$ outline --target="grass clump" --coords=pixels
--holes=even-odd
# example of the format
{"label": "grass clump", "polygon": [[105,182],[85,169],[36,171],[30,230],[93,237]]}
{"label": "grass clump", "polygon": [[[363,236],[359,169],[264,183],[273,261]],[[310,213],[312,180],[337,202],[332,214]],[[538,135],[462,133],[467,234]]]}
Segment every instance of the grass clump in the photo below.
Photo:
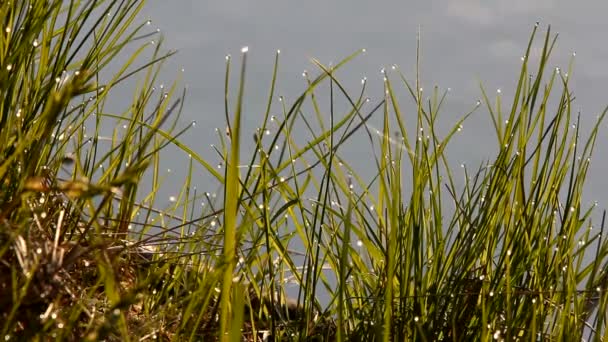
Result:
{"label": "grass clump", "polygon": [[[136,23],[143,1],[88,1],[8,2],[0,5],[3,20],[0,47],[0,310],[4,339],[113,340],[417,340],[601,340],[606,333],[607,244],[602,237],[604,221],[593,231],[593,205],[585,205],[582,192],[603,112],[582,141],[579,116],[573,115],[569,73],[546,69],[556,38],[546,31],[537,64],[527,59],[535,43],[536,27],[526,51],[511,107],[505,110],[498,95],[494,106],[482,88],[483,101],[492,119],[498,148],[496,156],[476,170],[451,168],[445,148],[460,131],[467,113],[446,131],[437,124],[446,95],[436,88],[427,98],[417,79],[410,83],[399,70],[384,72],[383,98],[374,104],[366,98],[366,82],[358,94],[351,95],[336,75],[359,51],[331,68],[313,60],[320,73],[315,77],[306,75],[307,89],[293,102],[275,100],[279,57],[277,53],[265,111],[249,145],[245,142],[246,130],[242,125],[247,51],[243,49],[237,96],[231,100],[231,58],[226,63],[226,134],[220,132],[216,149],[222,160],[221,170],[178,139],[187,129],[175,130],[184,95],[174,85],[158,94],[154,85],[163,60],[172,54],[162,52],[156,33],[145,33],[146,23]],[[191,157],[182,191],[170,207],[158,209],[157,196],[164,177],[160,171],[161,150],[171,144]],[[376,172],[370,181],[362,178],[343,156],[342,149],[353,138],[367,137],[375,152],[370,165]],[[214,177],[220,187],[219,196],[197,192],[191,181],[198,165]],[[133,99],[122,113],[113,113],[112,94],[132,85]],[[413,100],[410,107],[398,103],[403,92]],[[382,129],[371,128],[370,118],[382,120]],[[128,50],[133,56],[122,61],[116,58]],[[308,135],[307,143],[297,143],[302,135]],[[141,193],[150,182],[150,193]]]}

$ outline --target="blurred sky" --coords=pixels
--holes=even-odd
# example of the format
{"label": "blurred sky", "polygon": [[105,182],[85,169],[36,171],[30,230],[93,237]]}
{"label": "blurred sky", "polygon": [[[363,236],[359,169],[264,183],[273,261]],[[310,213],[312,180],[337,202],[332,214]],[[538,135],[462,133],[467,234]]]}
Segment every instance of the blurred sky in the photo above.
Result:
{"label": "blurred sky", "polygon": [[[276,50],[281,49],[280,73],[277,93],[292,101],[304,87],[303,69],[315,75],[317,71],[309,59],[313,57],[327,64],[337,61],[363,47],[368,51],[346,67],[340,77],[345,84],[357,90],[362,77],[368,77],[371,97],[382,90],[380,68],[397,64],[410,81],[415,78],[416,38],[420,29],[422,40],[422,87],[429,90],[435,85],[451,89],[440,120],[449,127],[480,98],[479,81],[493,97],[499,87],[506,100],[512,95],[519,72],[519,64],[535,22],[540,21],[538,38],[542,39],[548,25],[560,35],[550,65],[564,69],[576,51],[572,86],[576,99],[573,109],[581,112],[583,125],[589,127],[608,102],[608,44],[604,44],[608,26],[605,16],[608,11],[608,2],[599,0],[579,2],[560,0],[516,0],[502,1],[460,0],[388,1],[334,0],[259,0],[253,1],[149,0],[142,16],[152,19],[152,26],[160,29],[166,38],[165,47],[180,51],[170,62],[163,76],[167,81],[181,69],[185,70],[184,81],[188,86],[188,96],[183,115],[183,122],[197,121],[196,131],[188,133],[185,141],[205,157],[217,159],[209,144],[218,143],[213,128],[224,127],[223,87],[226,54],[232,54],[237,70],[241,46],[249,46],[245,112],[245,129],[252,131],[261,122]],[[495,153],[494,136],[488,112],[481,107],[465,124],[462,133],[454,142],[450,155],[454,162],[466,162],[475,166]],[[608,151],[608,135],[602,133],[593,160],[586,198],[590,201],[598,200],[602,208],[608,207],[608,182],[604,176],[608,171],[608,163],[603,157]],[[353,159],[356,167],[360,151],[356,144],[369,145],[367,141],[353,143],[344,154]],[[171,155],[167,162],[174,170],[187,163],[187,156]],[[197,175],[200,189],[204,187],[206,177],[202,171]],[[358,160],[361,173],[371,175],[365,164]],[[405,108],[411,108],[411,102],[405,102]]]}

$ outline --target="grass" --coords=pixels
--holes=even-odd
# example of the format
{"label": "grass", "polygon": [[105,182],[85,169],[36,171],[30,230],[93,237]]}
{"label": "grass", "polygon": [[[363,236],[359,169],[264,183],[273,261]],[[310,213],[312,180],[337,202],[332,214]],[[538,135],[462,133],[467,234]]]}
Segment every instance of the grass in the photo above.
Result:
{"label": "grass", "polygon": [[[523,61],[511,105],[504,108],[500,94],[492,100],[481,86],[482,101],[472,110],[485,110],[491,115],[498,148],[492,159],[475,169],[449,165],[446,149],[470,113],[445,130],[437,123],[447,95],[438,88],[423,94],[417,73],[412,83],[397,69],[384,72],[384,99],[368,101],[365,81],[359,93],[351,95],[336,75],[358,52],[331,67],[314,60],[318,76],[306,75],[307,89],[292,102],[276,95],[279,57],[277,53],[265,111],[249,151],[242,126],[247,50],[242,50],[236,97],[232,98],[231,57],[226,63],[226,133],[218,133],[222,169],[179,140],[191,125],[179,129],[179,116],[186,96],[177,83],[159,90],[154,87],[164,60],[174,53],[162,51],[161,37],[137,17],[144,1],[95,1],[3,2],[0,7],[3,28],[0,37],[0,288],[0,326],[5,340],[320,340],[386,341],[415,340],[605,340],[606,330],[607,244],[603,236],[605,213],[599,217],[583,198],[583,189],[604,111],[583,137],[579,115],[572,112],[573,95],[568,83],[573,71],[551,70],[547,65],[557,37],[548,30],[540,40],[535,26]],[[158,196],[165,177],[160,170],[163,149],[171,145],[191,156],[183,188],[169,207],[159,208]],[[375,152],[370,164],[376,175],[366,180],[341,154],[350,139],[367,139]],[[195,168],[207,170],[219,187],[218,196],[198,192],[192,184]],[[117,113],[116,92],[132,91],[133,100]],[[542,51],[534,64],[528,57],[534,46]],[[370,126],[372,116],[384,122],[380,131]],[[404,94],[411,99],[410,105],[399,104]],[[404,120],[416,112],[414,123]],[[115,58],[129,52],[129,60]],[[296,295],[285,293],[295,285]],[[297,143],[307,133],[308,142]]]}

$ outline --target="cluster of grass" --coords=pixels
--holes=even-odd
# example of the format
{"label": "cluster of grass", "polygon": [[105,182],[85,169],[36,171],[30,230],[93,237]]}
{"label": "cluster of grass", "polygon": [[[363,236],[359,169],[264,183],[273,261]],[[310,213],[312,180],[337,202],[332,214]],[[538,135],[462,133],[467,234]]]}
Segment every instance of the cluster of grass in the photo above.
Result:
{"label": "cluster of grass", "polygon": [[[592,205],[584,205],[582,191],[603,112],[584,140],[580,140],[579,117],[572,114],[568,74],[546,68],[556,38],[546,32],[537,66],[528,61],[537,28],[530,39],[510,109],[503,111],[500,96],[493,102],[481,89],[495,128],[498,150],[493,160],[476,170],[450,166],[444,151],[468,114],[445,133],[436,128],[445,95],[436,88],[427,98],[416,79],[412,85],[398,69],[384,73],[384,98],[371,106],[364,87],[353,97],[335,75],[358,52],[330,68],[314,60],[319,76],[306,78],[308,88],[291,104],[281,100],[274,116],[278,52],[267,101],[251,154],[242,157],[245,133],[241,125],[247,51],[243,52],[237,95],[231,97],[231,59],[226,61],[226,134],[218,134],[221,143],[216,148],[226,167],[220,169],[181,142],[177,124],[184,97],[175,84],[159,93],[154,86],[161,64],[171,53],[163,53],[156,33],[146,33],[146,22],[136,23],[143,1],[54,1],[1,2],[0,65],[0,335],[4,339],[100,340],[341,340],[368,341],[411,340],[603,340],[606,330],[607,247],[601,222],[592,230]],[[192,156],[183,189],[170,208],[156,208],[162,176],[160,169],[161,150],[171,144]],[[356,134],[367,136],[377,154],[370,166],[377,171],[371,180],[362,179],[341,155],[342,146]],[[217,199],[192,187],[195,165],[210,172],[222,189]],[[126,84],[133,87],[133,100],[121,114],[108,110],[116,93]],[[404,91],[413,100],[406,114],[416,120],[411,128],[405,124],[406,109],[396,99]],[[294,132],[305,129],[312,139],[298,145]],[[384,121],[382,130],[374,131],[368,123],[374,116]],[[337,110],[337,101],[348,102],[348,110]],[[296,295],[287,296],[286,289],[295,284]],[[142,185],[150,183],[152,191],[141,194]],[[118,62],[126,49],[133,57]],[[328,107],[320,103],[321,94],[329,100]]]}

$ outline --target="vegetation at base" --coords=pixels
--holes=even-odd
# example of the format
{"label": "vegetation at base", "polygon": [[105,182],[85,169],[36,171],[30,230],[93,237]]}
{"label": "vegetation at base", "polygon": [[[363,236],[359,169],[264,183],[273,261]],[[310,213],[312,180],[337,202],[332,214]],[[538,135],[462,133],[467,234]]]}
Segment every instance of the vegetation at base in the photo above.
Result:
{"label": "vegetation at base", "polygon": [[[556,37],[549,31],[539,40],[536,26],[525,53],[511,105],[503,106],[500,94],[492,100],[482,88],[483,101],[472,109],[487,110],[492,120],[498,148],[492,160],[476,169],[450,165],[445,150],[470,113],[446,130],[437,125],[447,94],[436,88],[424,94],[417,75],[412,83],[397,68],[386,70],[382,100],[369,101],[365,81],[357,94],[350,93],[336,75],[358,52],[331,67],[314,60],[318,76],[306,75],[307,89],[293,101],[277,100],[278,52],[265,109],[248,151],[242,111],[246,92],[246,48],[242,53],[236,95],[232,95],[232,58],[226,62],[226,134],[219,132],[216,149],[224,165],[221,169],[179,139],[191,126],[179,128],[179,116],[186,96],[177,83],[156,89],[163,61],[174,53],[161,49],[162,38],[137,16],[145,2],[133,0],[84,1],[9,1],[0,3],[0,330],[4,340],[291,340],[346,341],[603,340],[606,334],[607,245],[603,235],[605,215],[592,215],[595,205],[585,203],[582,193],[604,111],[591,128],[581,129],[580,116],[572,112],[574,97],[568,83],[573,72],[547,68]],[[184,186],[170,207],[160,208],[159,190],[165,178],[160,168],[163,149],[171,144],[191,157]],[[365,137],[376,153],[369,166],[375,170],[374,178],[364,179],[341,154],[350,139]],[[206,170],[221,188],[217,196],[198,192],[192,183],[196,166]],[[127,89],[134,95],[120,113],[116,94]],[[371,118],[382,120],[383,128],[376,130],[370,125]],[[528,60],[533,47],[541,51],[537,61]],[[297,143],[301,134],[310,136],[306,143]],[[405,93],[412,103],[398,103]]]}

